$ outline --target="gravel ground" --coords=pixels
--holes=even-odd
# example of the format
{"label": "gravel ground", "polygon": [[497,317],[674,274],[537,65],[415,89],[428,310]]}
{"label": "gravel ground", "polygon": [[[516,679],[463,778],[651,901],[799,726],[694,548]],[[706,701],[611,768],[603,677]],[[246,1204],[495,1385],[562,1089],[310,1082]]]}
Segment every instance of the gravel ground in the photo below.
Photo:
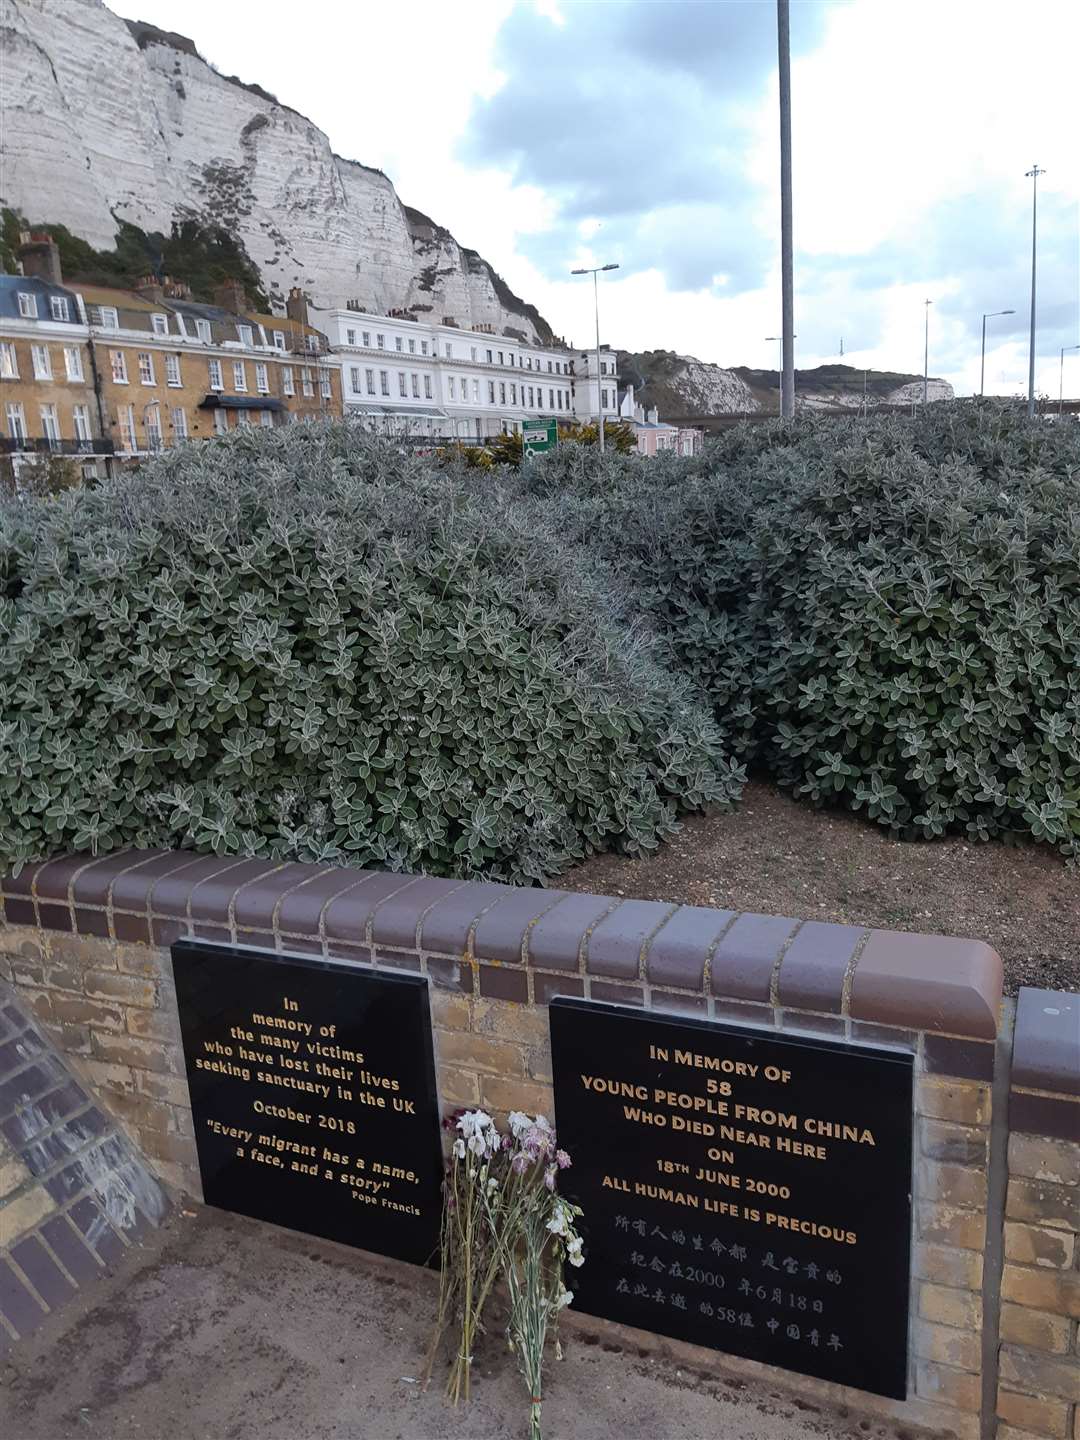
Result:
{"label": "gravel ground", "polygon": [[[439,1377],[425,1394],[418,1385],[438,1294],[435,1275],[219,1211],[199,1208],[186,1211],[125,1256],[117,1272],[52,1317],[0,1365],[0,1433],[8,1440],[525,1440],[528,1430],[524,1385],[499,1336],[491,1335],[476,1356],[473,1404],[453,1410],[442,1400]],[[745,1363],[718,1355],[705,1368],[681,1366],[658,1347],[604,1334],[608,1338],[567,1334],[564,1361],[550,1360],[545,1381],[545,1440],[695,1440],[720,1435],[726,1440],[914,1440],[914,1428],[811,1402],[751,1376]]]}
{"label": "gravel ground", "polygon": [[556,883],[565,888],[891,928],[977,937],[991,943],[1003,957],[1007,991],[1014,994],[1022,985],[1080,991],[1080,872],[1047,847],[990,843],[974,846],[956,838],[931,842],[899,842],[882,829],[851,814],[817,811],[760,782],[748,784],[740,807],[732,813],[710,813],[687,820],[680,834],[646,859],[603,854],[576,867]]}

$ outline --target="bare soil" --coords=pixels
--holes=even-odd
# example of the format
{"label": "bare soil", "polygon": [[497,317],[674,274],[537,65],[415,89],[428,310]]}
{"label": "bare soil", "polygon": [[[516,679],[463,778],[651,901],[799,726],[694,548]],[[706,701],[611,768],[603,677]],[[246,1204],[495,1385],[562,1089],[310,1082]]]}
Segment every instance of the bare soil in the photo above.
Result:
{"label": "bare soil", "polygon": [[896,841],[879,826],[844,812],[818,811],[761,782],[751,782],[738,809],[730,813],[711,812],[687,820],[679,834],[646,858],[598,855],[559,878],[558,886],[571,889],[897,929],[975,937],[989,942],[1003,957],[1007,992],[1014,994],[1021,986],[1080,991],[1080,869],[1044,845],[972,844],[956,838],[929,842]]}
{"label": "bare soil", "polygon": [[[436,1306],[436,1275],[212,1209],[191,1208],[124,1257],[116,1273],[63,1308],[0,1363],[0,1433],[8,1440],[526,1440],[528,1425],[524,1385],[501,1337],[491,1332],[478,1353],[471,1406],[452,1409],[440,1395],[445,1367],[425,1393],[419,1382]],[[681,1365],[658,1346],[602,1334],[567,1334],[564,1360],[551,1359],[545,1381],[544,1436],[549,1440],[693,1440],[719,1435],[738,1440],[909,1440],[919,1431],[843,1407],[830,1408],[747,1375],[746,1364],[718,1354],[706,1367]]]}

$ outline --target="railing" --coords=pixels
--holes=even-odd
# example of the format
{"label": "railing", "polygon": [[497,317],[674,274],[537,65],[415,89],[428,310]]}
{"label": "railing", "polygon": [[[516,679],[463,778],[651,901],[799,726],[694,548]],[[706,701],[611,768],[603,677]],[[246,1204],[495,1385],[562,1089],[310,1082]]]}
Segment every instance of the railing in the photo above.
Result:
{"label": "railing", "polygon": [[114,442],[109,439],[53,439],[41,437],[24,438],[18,437],[0,437],[0,453],[8,454],[27,453],[37,453],[69,455],[110,455],[114,453]]}

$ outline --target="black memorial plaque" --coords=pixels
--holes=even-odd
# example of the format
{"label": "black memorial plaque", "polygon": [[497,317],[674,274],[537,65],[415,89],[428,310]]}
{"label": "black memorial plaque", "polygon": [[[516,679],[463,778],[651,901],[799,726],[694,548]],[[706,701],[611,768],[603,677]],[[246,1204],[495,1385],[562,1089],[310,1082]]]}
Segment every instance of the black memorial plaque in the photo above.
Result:
{"label": "black memorial plaque", "polygon": [[909,1292],[913,1057],[903,1051],[842,1044],[577,1000],[557,999],[549,1007],[558,1136],[574,1160],[559,1185],[583,1209],[584,1267],[571,1273],[576,1309],[888,1397],[906,1396]]}
{"label": "black memorial plaque", "polygon": [[428,1263],[438,1249],[442,1168],[427,981],[418,976],[378,971],[348,963],[182,939],[171,948],[204,1198],[210,1205],[418,1264]]}

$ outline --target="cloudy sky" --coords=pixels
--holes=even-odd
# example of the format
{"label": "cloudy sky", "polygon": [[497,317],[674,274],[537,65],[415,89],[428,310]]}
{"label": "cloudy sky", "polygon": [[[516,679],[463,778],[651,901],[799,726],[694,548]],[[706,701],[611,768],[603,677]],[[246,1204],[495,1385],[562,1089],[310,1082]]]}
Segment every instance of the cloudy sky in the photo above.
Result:
{"label": "cloudy sky", "polygon": [[[404,201],[426,212],[485,257],[569,339],[586,344],[593,334],[590,284],[567,274],[574,266],[617,261],[620,271],[603,279],[602,338],[630,349],[669,348],[719,363],[776,367],[779,323],[779,217],[775,8],[770,0],[414,0],[396,5],[329,0],[301,11],[289,0],[112,0],[117,12],[187,34],[220,70],[261,84],[325,129],[338,153],[386,170]],[[797,365],[806,367],[840,358],[853,364],[921,373],[925,299],[930,309],[930,369],[964,393],[978,388],[981,315],[1009,308],[1017,313],[988,321],[987,390],[1026,393],[1033,161],[1048,171],[1039,184],[1038,388],[1056,396],[1060,347],[1080,343],[1080,152],[1075,67],[1080,48],[1080,5],[1057,0],[792,0]],[[1080,396],[1080,356],[1066,356],[1066,392]]]}

